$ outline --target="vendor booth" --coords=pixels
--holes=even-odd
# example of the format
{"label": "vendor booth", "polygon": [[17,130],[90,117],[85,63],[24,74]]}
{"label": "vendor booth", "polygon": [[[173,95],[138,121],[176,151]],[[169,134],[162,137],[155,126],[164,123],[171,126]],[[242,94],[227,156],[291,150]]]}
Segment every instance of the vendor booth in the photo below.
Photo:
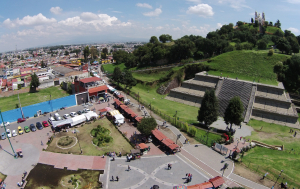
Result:
{"label": "vendor booth", "polygon": [[107,107],[99,110],[100,114],[99,112],[100,117],[105,116],[107,113],[108,112],[112,110],[110,107]]}
{"label": "vendor booth", "polygon": [[124,123],[125,123],[125,119],[123,115],[121,114],[117,114],[113,116],[114,118],[114,123],[118,126],[119,126]]}
{"label": "vendor booth", "polygon": [[210,179],[209,182],[211,182],[213,184],[214,188],[218,188],[222,187],[222,186],[225,182],[223,178],[221,176],[217,176],[217,177]]}
{"label": "vendor booth", "polygon": [[189,189],[213,189],[213,185],[209,182],[205,182],[205,183],[198,184],[186,187]]}
{"label": "vendor booth", "polygon": [[115,108],[119,108],[121,106],[119,105],[123,105],[123,103],[117,99],[114,99],[114,104]]}
{"label": "vendor booth", "polygon": [[140,143],[139,145],[138,143],[138,147],[140,150],[141,154],[147,154],[148,151],[150,151],[150,146],[148,146],[144,143]]}
{"label": "vendor booth", "polygon": [[131,154],[127,155],[127,161],[130,162],[131,160],[140,159],[141,155],[140,149],[132,149],[131,152]]}

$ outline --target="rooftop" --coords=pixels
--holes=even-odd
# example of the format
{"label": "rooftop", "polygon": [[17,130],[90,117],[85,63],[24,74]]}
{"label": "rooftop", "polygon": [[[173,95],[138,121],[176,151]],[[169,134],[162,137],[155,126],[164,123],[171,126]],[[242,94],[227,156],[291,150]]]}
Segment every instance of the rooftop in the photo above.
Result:
{"label": "rooftop", "polygon": [[[101,79],[97,77],[89,77],[91,78],[86,78],[79,80],[84,83],[88,83],[92,82],[101,81]],[[108,89],[106,86],[105,87]]]}

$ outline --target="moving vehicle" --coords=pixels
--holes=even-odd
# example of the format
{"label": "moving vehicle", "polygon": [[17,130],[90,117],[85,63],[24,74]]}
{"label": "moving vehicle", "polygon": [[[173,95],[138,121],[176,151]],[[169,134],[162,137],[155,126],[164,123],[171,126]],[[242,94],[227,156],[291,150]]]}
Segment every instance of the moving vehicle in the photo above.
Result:
{"label": "moving vehicle", "polygon": [[10,122],[4,122],[4,125],[2,122],[1,127],[7,126],[10,126]]}
{"label": "moving vehicle", "polygon": [[12,130],[12,135],[13,137],[17,136],[17,134],[16,130]]}
{"label": "moving vehicle", "polygon": [[4,131],[1,135],[1,140],[5,140],[6,138],[6,133]]}
{"label": "moving vehicle", "polygon": [[75,112],[71,112],[70,115],[72,117],[74,117],[78,114]]}
{"label": "moving vehicle", "polygon": [[36,126],[38,130],[42,130],[43,128],[42,124],[40,122],[36,122]]}
{"label": "moving vehicle", "polygon": [[68,114],[64,114],[63,118],[64,117],[66,119],[70,118],[70,115]]}
{"label": "moving vehicle", "polygon": [[34,124],[30,124],[30,126],[29,126],[31,131],[34,132],[36,131],[36,128]]}
{"label": "moving vehicle", "polygon": [[10,129],[6,129],[7,137],[10,138],[12,136],[11,133]]}
{"label": "moving vehicle", "polygon": [[25,122],[27,120],[24,118],[18,118],[17,123]]}
{"label": "moving vehicle", "polygon": [[49,125],[47,121],[43,121],[42,124],[44,127],[48,127]]}
{"label": "moving vehicle", "polygon": [[25,126],[24,129],[25,133],[31,132],[30,131],[30,130],[28,126]]}
{"label": "moving vehicle", "polygon": [[18,131],[19,135],[20,135],[24,133],[21,127],[22,126],[18,126]]}

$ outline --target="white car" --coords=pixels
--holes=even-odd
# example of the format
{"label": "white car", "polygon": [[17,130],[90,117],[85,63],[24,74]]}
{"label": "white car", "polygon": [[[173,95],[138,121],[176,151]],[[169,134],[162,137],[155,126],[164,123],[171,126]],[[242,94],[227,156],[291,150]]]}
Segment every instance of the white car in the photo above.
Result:
{"label": "white car", "polygon": [[66,119],[67,119],[71,116],[69,114],[65,114],[62,116]]}
{"label": "white car", "polygon": [[2,122],[1,127],[7,126],[10,126],[10,122],[4,122],[4,125]]}
{"label": "white car", "polygon": [[87,108],[86,108],[82,111],[85,113],[89,112],[91,110]]}
{"label": "white car", "polygon": [[74,117],[78,114],[75,112],[71,112],[70,115],[72,117]]}
{"label": "white car", "polygon": [[16,130],[12,130],[12,135],[13,137],[17,136],[17,134]]}
{"label": "white car", "polygon": [[52,117],[49,117],[48,121],[52,126],[52,122],[56,120]]}
{"label": "white car", "polygon": [[12,136],[11,133],[10,129],[6,129],[7,137],[10,138]]}

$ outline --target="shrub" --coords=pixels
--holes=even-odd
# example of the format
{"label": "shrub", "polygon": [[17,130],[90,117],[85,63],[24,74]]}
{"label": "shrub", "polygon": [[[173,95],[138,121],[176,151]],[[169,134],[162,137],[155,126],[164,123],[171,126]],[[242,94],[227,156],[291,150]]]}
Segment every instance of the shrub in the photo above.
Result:
{"label": "shrub", "polygon": [[271,56],[274,54],[274,50],[272,49],[270,49],[268,55]]}
{"label": "shrub", "polygon": [[189,126],[186,122],[184,125],[183,123],[182,130],[183,131],[184,131],[188,133],[189,129]]}
{"label": "shrub", "polygon": [[58,145],[63,146],[67,146],[71,144],[72,142],[73,144],[73,138],[71,138],[68,136],[64,137],[61,137],[58,142]]}
{"label": "shrub", "polygon": [[194,127],[190,127],[188,133],[190,136],[194,137],[196,135],[197,131],[198,130]]}

